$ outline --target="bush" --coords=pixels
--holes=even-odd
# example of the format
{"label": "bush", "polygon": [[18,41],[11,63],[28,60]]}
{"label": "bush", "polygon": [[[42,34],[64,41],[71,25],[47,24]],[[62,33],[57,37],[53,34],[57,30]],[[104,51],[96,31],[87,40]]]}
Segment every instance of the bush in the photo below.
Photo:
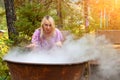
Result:
{"label": "bush", "polygon": [[33,32],[34,32],[34,30],[38,28],[39,26],[40,28],[40,23],[42,18],[44,18],[42,17],[46,15],[50,12],[49,11],[45,11],[44,8],[45,7],[41,4],[35,3],[29,4],[31,3],[26,3],[25,5],[20,7],[16,9],[17,20],[15,22],[15,26],[17,30],[18,31],[20,36],[19,37],[19,41],[27,40],[31,39],[28,37],[31,37]]}
{"label": "bush", "polygon": [[7,29],[6,18],[5,14],[5,10],[1,7],[0,8],[0,29],[5,30],[3,29]]}
{"label": "bush", "polygon": [[6,64],[3,60],[3,56],[5,56],[5,55],[8,51],[10,47],[13,42],[8,39],[6,34],[2,35],[4,36],[0,36],[0,80],[6,78],[7,76],[7,80],[10,80],[8,78],[10,77],[8,76],[9,74],[8,68]]}

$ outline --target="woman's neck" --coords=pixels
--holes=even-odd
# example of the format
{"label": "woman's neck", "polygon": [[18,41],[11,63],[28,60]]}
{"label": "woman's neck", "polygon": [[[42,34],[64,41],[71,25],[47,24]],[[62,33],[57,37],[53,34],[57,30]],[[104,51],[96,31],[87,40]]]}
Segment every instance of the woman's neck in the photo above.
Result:
{"label": "woman's neck", "polygon": [[43,35],[46,40],[50,39],[52,37],[52,33],[48,34],[43,33],[45,34]]}
{"label": "woman's neck", "polygon": [[53,32],[49,34],[44,34],[45,39],[49,40],[51,38],[54,36],[55,36],[55,32]]}

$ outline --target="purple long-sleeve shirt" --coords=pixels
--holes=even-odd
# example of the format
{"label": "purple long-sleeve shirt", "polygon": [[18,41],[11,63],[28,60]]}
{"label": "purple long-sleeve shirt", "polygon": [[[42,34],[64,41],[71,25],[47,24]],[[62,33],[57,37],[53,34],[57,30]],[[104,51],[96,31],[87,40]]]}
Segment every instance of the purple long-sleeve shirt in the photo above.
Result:
{"label": "purple long-sleeve shirt", "polygon": [[55,43],[63,40],[63,36],[61,32],[60,33],[60,29],[59,31],[56,27],[54,36],[51,37],[51,39],[47,40],[43,37],[45,36],[41,37],[40,38],[41,30],[40,29],[36,29],[32,37],[32,41],[31,42],[35,44],[41,48],[44,49],[49,49],[55,46]]}

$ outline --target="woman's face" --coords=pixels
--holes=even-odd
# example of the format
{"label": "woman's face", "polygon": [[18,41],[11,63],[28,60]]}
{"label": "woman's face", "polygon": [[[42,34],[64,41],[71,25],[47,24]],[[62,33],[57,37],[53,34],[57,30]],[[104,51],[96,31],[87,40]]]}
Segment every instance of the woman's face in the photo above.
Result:
{"label": "woman's face", "polygon": [[45,21],[45,23],[43,25],[43,30],[45,33],[46,34],[50,34],[51,33],[53,28],[52,29],[52,25],[49,21]]}

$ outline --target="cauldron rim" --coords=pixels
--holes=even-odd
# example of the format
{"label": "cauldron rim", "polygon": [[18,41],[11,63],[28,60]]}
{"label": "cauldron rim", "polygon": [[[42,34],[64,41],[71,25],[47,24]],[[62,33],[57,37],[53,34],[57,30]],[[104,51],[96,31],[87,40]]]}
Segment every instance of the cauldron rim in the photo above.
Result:
{"label": "cauldron rim", "polygon": [[89,61],[76,62],[72,62],[60,63],[43,63],[37,62],[39,63],[35,62],[37,63],[29,62],[17,61],[9,60],[5,59],[4,61],[8,63],[13,63],[20,64],[33,65],[52,65],[50,66],[55,65],[75,65],[87,63]]}

